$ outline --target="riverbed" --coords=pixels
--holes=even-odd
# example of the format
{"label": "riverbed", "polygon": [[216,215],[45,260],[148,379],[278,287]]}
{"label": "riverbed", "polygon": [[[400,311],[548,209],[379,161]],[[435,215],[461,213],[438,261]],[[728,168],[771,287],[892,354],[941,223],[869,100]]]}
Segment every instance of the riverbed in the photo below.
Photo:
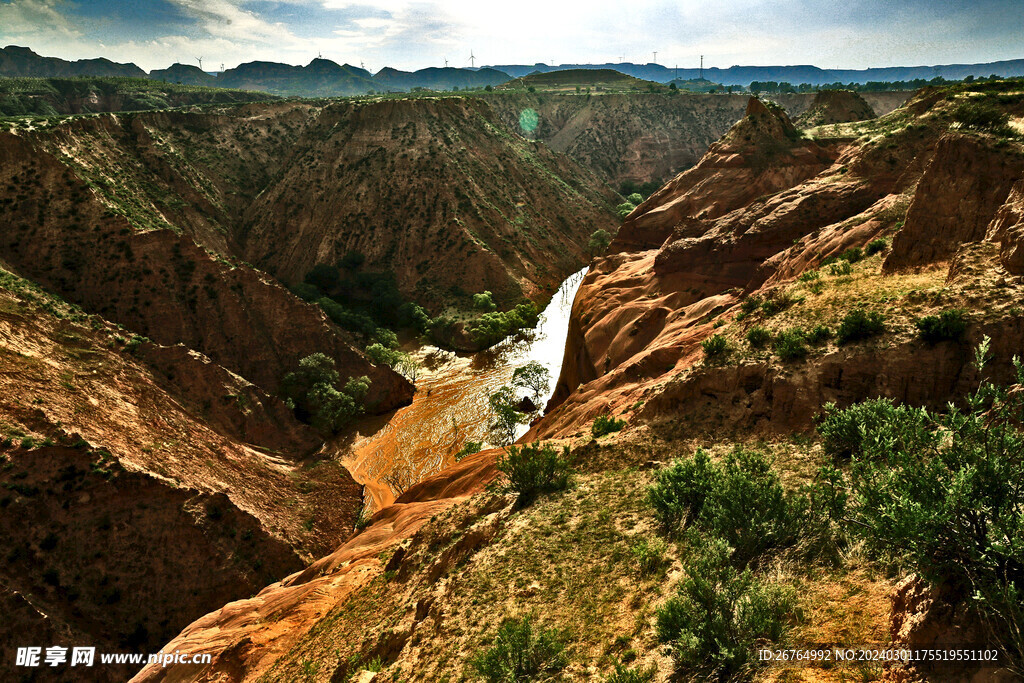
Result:
{"label": "riverbed", "polygon": [[[416,380],[416,391],[411,404],[385,416],[362,421],[355,434],[333,444],[337,453],[348,453],[341,460],[357,482],[364,485],[366,504],[375,511],[390,505],[402,491],[453,463],[456,455],[467,441],[480,442],[489,448],[488,432],[493,418],[487,397],[503,385],[509,384],[515,369],[535,360],[547,368],[551,377],[549,390],[536,404],[542,408],[551,396],[561,368],[573,300],[586,272],[585,267],[565,280],[543,312],[536,328],[506,340],[491,349],[471,354],[451,352],[429,345],[406,349],[420,365]],[[516,438],[526,433],[528,425],[523,424],[517,431]]]}

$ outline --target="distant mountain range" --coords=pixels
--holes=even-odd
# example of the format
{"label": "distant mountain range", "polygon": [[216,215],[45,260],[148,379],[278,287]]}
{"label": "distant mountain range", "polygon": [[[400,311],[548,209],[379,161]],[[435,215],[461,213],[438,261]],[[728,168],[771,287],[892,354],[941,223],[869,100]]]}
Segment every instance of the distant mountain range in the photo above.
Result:
{"label": "distant mountain range", "polygon": [[771,81],[820,85],[835,83],[866,83],[874,81],[908,81],[916,79],[929,80],[939,76],[949,80],[960,80],[968,76],[982,77],[994,74],[1003,77],[1024,76],[1024,59],[974,64],[872,68],[860,70],[842,69],[824,69],[810,65],[782,66],[733,66],[725,69],[713,68],[698,69],[694,68],[675,68],[653,63],[562,64],[555,66],[539,63],[531,65],[499,65],[488,67],[508,74],[513,77],[521,77],[531,73],[557,71],[571,69],[612,69],[637,78],[665,83],[675,80],[682,81],[704,78],[719,84],[746,86],[755,81]]}
{"label": "distant mountain range", "polygon": [[146,72],[134,64],[119,64],[103,58],[80,60],[72,62],[57,58],[39,56],[29,48],[10,45],[0,50],[0,76],[9,77],[29,77],[52,78],[83,76],[119,76],[141,78],[147,77]]}
{"label": "distant mountain range", "polygon": [[216,74],[205,72],[194,66],[178,64],[148,74],[134,64],[119,64],[103,58],[72,61],[38,55],[27,47],[9,46],[0,50],[0,77],[31,77],[52,78],[82,76],[120,76],[157,79],[173,83],[262,91],[278,95],[325,97],[365,94],[369,92],[401,92],[416,89],[447,90],[495,86],[530,74],[575,69],[611,69],[636,78],[663,83],[693,81],[701,77],[715,83],[731,86],[747,86],[754,81],[775,81],[796,84],[865,83],[876,81],[904,81],[942,77],[949,80],[996,75],[1005,77],[1024,76],[1024,59],[976,64],[875,68],[859,70],[825,69],[809,65],[791,66],[734,66],[724,69],[671,68],[658,64],[563,64],[555,66],[544,64],[487,66],[476,69],[458,68],[429,68],[408,72],[387,67],[374,74],[362,68],[318,58],[303,66],[261,61],[249,62]]}

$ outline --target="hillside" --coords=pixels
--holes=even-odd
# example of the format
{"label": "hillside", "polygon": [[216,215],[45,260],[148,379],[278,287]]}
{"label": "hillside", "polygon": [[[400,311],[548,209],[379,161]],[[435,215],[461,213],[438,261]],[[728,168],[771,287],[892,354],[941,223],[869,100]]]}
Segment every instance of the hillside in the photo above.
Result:
{"label": "hillside", "polygon": [[632,77],[611,69],[570,69],[541,73],[532,73],[501,84],[500,90],[525,90],[532,88],[537,90],[554,92],[561,91],[577,91],[581,88],[612,91],[628,91],[658,89],[663,90],[661,84]]}
{"label": "hillside", "polygon": [[[542,141],[556,151],[564,153],[616,188],[628,180],[635,183],[660,182],[697,163],[710,144],[721,138],[743,114],[748,97],[744,95],[710,95],[686,93],[604,93],[592,96],[538,94],[521,93],[481,94],[509,128],[529,138]],[[805,113],[817,96],[810,94],[780,94],[773,97],[794,118]],[[910,93],[869,93],[863,95],[880,115],[888,113],[903,103]],[[533,111],[537,116],[521,117],[523,111]]]}
{"label": "hillside", "polygon": [[[510,620],[528,619],[542,643],[531,649],[565,680],[711,680],[728,673],[755,680],[1015,680],[1024,649],[1012,630],[1021,551],[1002,541],[1020,530],[1020,492],[1005,485],[1020,474],[1020,373],[1011,360],[1024,341],[1021,295],[1021,180],[1024,176],[1024,98],[1019,81],[921,91],[904,107],[878,120],[828,125],[812,140],[777,106],[751,98],[743,118],[690,169],[678,175],[629,215],[608,252],[594,260],[575,301],[557,394],[520,444],[539,439],[570,448],[562,456],[577,471],[571,483],[522,497],[493,486],[502,453],[482,451],[406,491],[393,505],[378,512],[364,531],[307,570],[193,623],[167,646],[214,655],[208,667],[147,667],[133,681],[454,680],[474,677],[511,640],[512,654],[530,649],[508,631]],[[867,648],[967,646],[974,642],[999,643],[1002,668],[861,662],[794,667],[757,662],[753,648],[856,644]],[[998,525],[992,533],[961,525],[963,513]],[[970,577],[987,598],[980,602],[958,577]],[[842,410],[879,395],[911,410],[883,402]],[[598,417],[623,420],[600,433]],[[1008,571],[986,569],[991,552]]]}
{"label": "hillside", "polygon": [[65,78],[79,76],[145,78],[147,73],[134,64],[126,64],[116,63],[104,58],[76,60],[72,62],[57,58],[40,56],[27,47],[8,45],[0,50],[0,77]]}
{"label": "hillside", "polygon": [[128,111],[143,111],[196,105],[241,103],[277,99],[273,96],[260,93],[199,86],[186,82],[182,84],[134,78],[77,77],[73,78],[0,78],[0,116],[8,117],[31,116],[47,116]]}

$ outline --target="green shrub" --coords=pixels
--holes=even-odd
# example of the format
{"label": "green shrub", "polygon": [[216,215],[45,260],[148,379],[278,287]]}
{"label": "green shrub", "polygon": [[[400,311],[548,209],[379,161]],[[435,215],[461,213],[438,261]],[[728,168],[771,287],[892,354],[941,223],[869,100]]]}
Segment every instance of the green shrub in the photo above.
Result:
{"label": "green shrub", "polygon": [[857,307],[850,311],[842,320],[837,333],[838,344],[844,344],[869,338],[885,332],[884,318],[880,313],[874,312],[867,313],[863,308]]}
{"label": "green shrub", "polygon": [[375,322],[368,316],[348,309],[328,297],[321,297],[316,302],[330,319],[340,327],[367,337],[371,337],[377,329]]}
{"label": "green shrub", "polygon": [[850,275],[852,272],[852,267],[850,262],[845,260],[829,263],[829,271],[832,276],[839,276]]}
{"label": "green shrub", "polygon": [[454,457],[457,462],[468,456],[479,452],[482,450],[483,442],[466,441]]}
{"label": "green shrub", "polygon": [[668,559],[666,555],[667,545],[662,539],[655,539],[650,541],[641,538],[630,547],[630,553],[640,575],[647,576],[661,573],[668,564]]}
{"label": "green shrub", "polygon": [[639,192],[634,192],[626,197],[626,201],[627,201],[634,205],[640,205],[644,200],[643,196]]}
{"label": "green shrub", "polygon": [[863,457],[865,438],[888,438],[892,435],[926,429],[926,416],[921,410],[906,406],[897,406],[889,398],[879,398],[862,402],[842,410],[831,402],[824,405],[822,413],[816,417],[817,428],[823,439],[823,448],[826,454],[835,459],[844,459],[854,457]]}
{"label": "green shrub", "polygon": [[339,284],[341,277],[339,269],[333,265],[325,264],[317,264],[305,277],[305,282],[315,287],[322,292],[330,292]]}
{"label": "green shrub", "polygon": [[966,101],[957,106],[952,113],[952,119],[966,127],[979,130],[998,131],[1008,128],[1009,114],[988,101]]}
{"label": "green shrub", "polygon": [[499,629],[492,644],[488,649],[473,656],[469,663],[475,674],[488,683],[524,683],[530,681],[550,680],[553,675],[564,669],[567,664],[563,634],[556,629],[536,629],[529,615],[520,619],[506,619]]}
{"label": "green shrub", "polygon": [[741,312],[746,315],[749,315],[761,308],[763,302],[762,298],[756,295],[751,296],[747,297],[740,303]]}
{"label": "green shrub", "polygon": [[471,324],[470,331],[475,343],[482,348],[486,348],[499,342],[511,334],[520,330],[534,327],[539,320],[539,313],[533,303],[524,303],[518,305],[510,311],[485,313]]}
{"label": "green shrub", "polygon": [[357,251],[348,251],[342,258],[339,263],[340,266],[348,270],[357,270],[365,261],[365,255]]}
{"label": "green shrub", "polygon": [[290,291],[297,296],[307,302],[313,302],[320,298],[321,296],[320,290],[315,286],[307,282],[300,282],[290,288]]}
{"label": "green shrub", "polygon": [[729,350],[728,340],[722,334],[716,334],[704,340],[701,344],[705,356],[705,360],[719,359],[725,356]]}
{"label": "green shrub", "polygon": [[592,423],[591,431],[593,438],[599,438],[610,433],[622,430],[626,424],[625,420],[615,418],[609,415],[599,415]]}
{"label": "green shrub", "polygon": [[818,325],[807,334],[806,338],[809,343],[817,345],[825,342],[833,336],[833,332],[830,327],[823,325]]}
{"label": "green shrub", "polygon": [[808,351],[805,345],[805,336],[803,330],[799,328],[793,328],[782,332],[777,335],[774,341],[774,351],[782,360],[787,361],[801,359],[807,356]]}
{"label": "green shrub", "polygon": [[474,294],[472,298],[473,302],[473,307],[480,310],[489,311],[493,311],[497,308],[493,301],[492,294],[490,291],[485,291],[481,293]]}
{"label": "green shrub", "polygon": [[294,409],[298,418],[325,434],[336,433],[346,426],[357,416],[363,412],[363,403],[371,384],[367,377],[349,378],[341,390],[336,387],[339,379],[334,360],[321,353],[316,353],[301,359],[298,370],[286,374],[281,383],[281,394]]}
{"label": "green shrub", "polygon": [[799,282],[810,282],[818,280],[820,278],[820,274],[818,270],[812,270],[808,270],[802,273],[798,277]]}
{"label": "green shrub", "polygon": [[755,348],[761,348],[771,341],[772,337],[771,332],[766,328],[759,326],[755,326],[748,331],[746,335],[746,339],[751,346]]}
{"label": "green shrub", "polygon": [[782,643],[787,634],[790,615],[794,612],[796,601],[792,590],[762,582],[756,578],[749,569],[739,570],[729,562],[729,548],[723,540],[711,540],[687,569],[687,576],[679,585],[674,595],[656,612],[656,627],[658,640],[671,646],[677,669],[701,680],[727,681],[749,678],[756,666],[755,649],[770,644]]}
{"label": "green shrub", "polygon": [[656,667],[652,666],[646,669],[631,669],[621,663],[616,663],[614,667],[614,672],[604,679],[604,683],[649,683],[653,680],[656,673]]}
{"label": "green shrub", "polygon": [[805,495],[785,493],[777,475],[763,454],[737,447],[720,463],[713,463],[703,450],[698,450],[693,458],[676,460],[672,466],[657,472],[655,484],[649,489],[648,498],[662,527],[678,537],[692,525],[702,536],[716,536],[725,540],[733,550],[733,560],[741,567],[757,559],[765,550],[795,546],[801,526],[808,522],[808,502]]}
{"label": "green shrub", "polygon": [[560,453],[552,446],[535,442],[518,446],[508,446],[497,458],[496,467],[506,478],[505,490],[517,494],[519,505],[527,505],[539,494],[567,489],[573,471],[568,463],[569,447],[564,447]]}
{"label": "green shrub", "polygon": [[618,205],[616,210],[620,219],[625,219],[637,206],[629,202],[625,202]]}
{"label": "green shrub", "polygon": [[761,311],[766,316],[772,316],[793,304],[793,299],[788,292],[782,291],[776,291],[773,295],[764,300],[761,305]]}
{"label": "green shrub", "polygon": [[[1020,484],[1024,479],[1024,394],[984,382],[966,400],[963,409],[951,403],[942,413],[874,401],[831,413],[832,424],[842,425],[853,454],[848,483],[851,503],[847,513],[857,534],[862,535],[870,552],[896,562],[969,604],[980,616],[988,632],[986,640],[1001,648],[1015,673],[1024,673],[1024,601],[1024,488]],[[979,374],[984,367],[988,341],[986,337],[975,356]],[[1016,359],[1017,383],[1024,383],[1024,366]],[[850,437],[855,427],[860,436]]]}
{"label": "green shrub", "polygon": [[878,238],[868,243],[865,252],[868,257],[884,251],[888,248],[888,241],[883,238]]}
{"label": "green shrub", "polygon": [[942,312],[938,315],[925,316],[915,322],[922,339],[931,344],[946,340],[958,340],[962,338],[967,326],[967,320],[966,311],[959,309],[951,309]]}
{"label": "green shrub", "polygon": [[864,256],[863,250],[859,247],[851,247],[840,254],[838,258],[849,263],[856,263],[862,260]]}
{"label": "green shrub", "polygon": [[611,234],[607,231],[603,229],[597,229],[590,237],[588,244],[588,249],[591,254],[597,254],[602,253],[607,249],[611,242],[612,238]]}

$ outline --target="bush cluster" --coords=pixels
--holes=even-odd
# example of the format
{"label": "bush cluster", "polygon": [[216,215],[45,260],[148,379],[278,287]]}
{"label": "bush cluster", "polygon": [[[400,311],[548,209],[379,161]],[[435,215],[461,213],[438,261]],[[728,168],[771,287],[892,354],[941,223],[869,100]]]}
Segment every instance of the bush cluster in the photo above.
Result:
{"label": "bush cluster", "polygon": [[322,353],[315,353],[300,360],[299,369],[289,373],[282,379],[281,392],[289,406],[294,409],[298,419],[311,425],[323,434],[337,433],[364,411],[363,402],[369,390],[370,382],[367,377],[348,378],[342,388],[338,389],[339,376],[335,368],[335,361]]}
{"label": "bush cluster", "polygon": [[748,677],[756,665],[753,657],[756,646],[783,641],[795,611],[794,591],[759,579],[754,572],[767,553],[790,549],[808,558],[835,551],[841,539],[835,524],[845,500],[837,491],[834,472],[823,472],[820,483],[788,493],[764,455],[738,447],[717,464],[702,450],[658,472],[647,496],[663,529],[693,549],[686,576],[670,599],[657,612],[658,639],[671,645],[678,668],[703,680],[731,680]]}
{"label": "bush cluster", "polygon": [[877,312],[867,312],[862,308],[858,307],[851,310],[842,320],[837,332],[837,340],[840,345],[869,338],[885,332],[884,316]]}
{"label": "bush cluster", "polygon": [[516,305],[512,310],[504,312],[497,311],[485,313],[473,322],[470,327],[470,333],[475,343],[482,348],[493,346],[508,336],[520,330],[534,327],[539,320],[539,313],[535,305],[531,301]]}
{"label": "bush cluster", "polygon": [[785,637],[796,602],[794,590],[759,580],[749,569],[738,570],[729,560],[729,547],[720,539],[713,539],[700,551],[674,595],[657,612],[656,630],[659,640],[672,645],[672,652],[678,666],[701,680],[735,680],[749,674],[755,666],[754,654],[757,646],[781,642]]}
{"label": "bush cluster", "polygon": [[772,334],[767,328],[759,326],[754,326],[746,333],[746,338],[749,344],[755,348],[762,348],[772,340]]}
{"label": "bush cluster", "polygon": [[593,422],[591,428],[592,435],[595,439],[604,436],[613,432],[621,431],[626,424],[625,420],[619,419],[609,415],[599,415]]}
{"label": "bush cluster", "polygon": [[870,256],[885,251],[888,247],[888,241],[883,238],[878,238],[868,243],[865,250],[865,255]]}
{"label": "bush cluster", "polygon": [[331,320],[343,328],[368,338],[374,336],[378,328],[396,329],[412,329],[423,333],[429,328],[430,318],[423,308],[413,302],[405,301],[398,289],[393,271],[359,271],[366,258],[358,252],[349,252],[339,262],[339,266],[328,264],[318,264],[309,271],[302,282],[292,286],[291,291],[305,301],[317,303]]}
{"label": "bush cluster", "polygon": [[802,329],[798,328],[792,328],[779,333],[774,340],[774,351],[782,360],[786,361],[802,359],[807,356],[808,350],[805,344],[805,335]]}
{"label": "bush cluster", "polygon": [[497,457],[496,468],[504,475],[506,482],[503,489],[517,494],[517,503],[522,506],[530,504],[539,494],[562,490],[568,487],[573,470],[569,464],[569,447],[564,447],[560,452],[551,446],[535,442],[518,446],[509,446]]}
{"label": "bush cluster", "polygon": [[532,616],[526,616],[520,619],[507,619],[501,625],[490,647],[472,658],[469,663],[474,673],[488,683],[514,683],[547,679],[564,669],[568,662],[565,653],[565,636],[558,629],[539,629],[534,626]]}
{"label": "bush cluster", "polygon": [[701,344],[705,357],[706,361],[714,360],[723,358],[729,352],[729,344],[727,338],[720,334],[716,334],[704,340]]}
{"label": "bush cluster", "polygon": [[965,311],[960,309],[951,309],[942,312],[938,315],[925,316],[915,322],[922,339],[929,343],[933,344],[946,340],[959,340],[967,329],[967,316]]}
{"label": "bush cluster", "polygon": [[[890,560],[960,598],[981,616],[991,641],[1000,645],[1016,673],[1024,673],[1024,567],[1024,487],[1019,485],[1024,479],[1024,394],[983,381],[962,407],[951,404],[943,413],[898,405],[884,399],[867,401],[844,410],[829,406],[818,426],[830,454],[852,458],[844,486],[848,493],[842,513],[876,556]],[[975,361],[980,374],[986,362],[988,338],[979,347]],[[1024,384],[1024,366],[1015,358],[1018,384]]]}

